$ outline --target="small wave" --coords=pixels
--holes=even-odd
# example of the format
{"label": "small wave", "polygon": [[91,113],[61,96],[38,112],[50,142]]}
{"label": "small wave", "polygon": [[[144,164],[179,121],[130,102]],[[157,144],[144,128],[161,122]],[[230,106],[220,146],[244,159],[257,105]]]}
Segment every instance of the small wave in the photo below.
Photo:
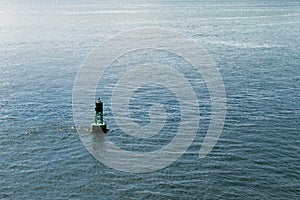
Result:
{"label": "small wave", "polygon": [[265,48],[275,48],[282,47],[279,45],[262,44],[249,43],[247,42],[244,43],[241,43],[230,41],[211,41],[207,43],[211,44],[222,45],[232,47],[234,47],[246,49]]}
{"label": "small wave", "polygon": [[219,20],[229,20],[244,19],[256,19],[267,18],[271,16],[267,16],[261,15],[263,16],[241,16],[225,17],[217,17],[212,19]]}
{"label": "small wave", "polygon": [[69,12],[65,12],[65,14],[72,15],[80,15],[97,14],[115,14],[132,13],[137,13],[146,12],[146,10],[102,10],[100,11],[88,11],[84,12],[86,11]]}
{"label": "small wave", "polygon": [[[269,23],[255,24],[254,26],[258,27],[265,26],[275,26],[286,25],[295,24],[299,24],[300,22],[300,21],[295,21],[293,22],[276,23]],[[253,26],[252,23],[251,26]]]}

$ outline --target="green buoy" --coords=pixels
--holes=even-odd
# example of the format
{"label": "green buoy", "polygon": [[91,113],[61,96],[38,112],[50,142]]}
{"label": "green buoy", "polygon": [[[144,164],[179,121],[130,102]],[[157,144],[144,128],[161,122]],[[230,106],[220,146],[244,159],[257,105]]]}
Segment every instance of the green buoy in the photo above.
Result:
{"label": "green buoy", "polygon": [[103,120],[103,103],[100,98],[97,99],[99,100],[95,102],[95,116],[94,123],[91,124],[92,132],[95,133],[104,133],[108,130],[107,129],[105,122]]}

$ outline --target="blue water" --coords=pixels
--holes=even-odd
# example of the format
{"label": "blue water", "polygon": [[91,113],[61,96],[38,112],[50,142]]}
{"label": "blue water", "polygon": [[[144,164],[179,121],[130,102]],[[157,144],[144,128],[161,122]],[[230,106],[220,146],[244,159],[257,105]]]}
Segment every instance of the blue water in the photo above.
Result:
{"label": "blue water", "polygon": [[[300,37],[300,2],[291,0],[283,1],[261,1],[187,1],[107,2],[51,1],[47,2],[29,1],[24,2],[12,1],[0,4],[0,158],[0,199],[7,199],[259,199],[300,199]],[[143,27],[160,27],[175,30],[194,40],[204,47],[213,59],[222,76],[226,90],[227,104],[227,112],[225,124],[222,134],[213,150],[207,157],[200,159],[198,153],[209,123],[210,116],[209,95],[204,83],[200,83],[202,94],[200,95],[201,121],[195,140],[186,153],[173,163],[165,168],[150,173],[138,174],[122,172],[107,167],[92,156],[83,145],[77,133],[72,114],[72,95],[75,78],[82,62],[95,47],[106,39],[117,33]],[[105,96],[108,127],[112,130],[106,135],[118,145],[141,152],[143,147],[120,131],[114,121],[109,105],[109,94]],[[161,140],[151,141],[147,150],[152,151],[166,144],[174,135],[166,136],[160,133]],[[149,119],[147,113],[133,107],[132,118],[138,123],[145,123]],[[147,100],[143,94],[147,87],[133,94],[132,104],[142,107]],[[174,102],[173,110],[179,107],[175,100],[167,95],[157,100]],[[149,102],[157,101],[156,94],[149,92]],[[173,126],[170,126],[171,133],[176,132]],[[129,148],[127,144],[136,144]],[[179,119],[176,115],[173,122]]]}

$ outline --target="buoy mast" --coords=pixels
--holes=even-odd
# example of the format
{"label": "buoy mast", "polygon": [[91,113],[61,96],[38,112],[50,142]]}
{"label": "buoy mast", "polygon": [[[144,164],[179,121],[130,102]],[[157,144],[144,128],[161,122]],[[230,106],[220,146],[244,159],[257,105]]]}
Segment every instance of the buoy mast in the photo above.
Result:
{"label": "buoy mast", "polygon": [[103,122],[103,103],[100,99],[100,97],[96,103],[95,101],[95,123],[98,124],[102,124]]}
{"label": "buoy mast", "polygon": [[103,115],[103,103],[100,98],[97,99],[99,100],[95,102],[95,116],[94,123],[92,125],[92,131],[93,133],[106,132],[107,130],[105,122],[104,124]]}

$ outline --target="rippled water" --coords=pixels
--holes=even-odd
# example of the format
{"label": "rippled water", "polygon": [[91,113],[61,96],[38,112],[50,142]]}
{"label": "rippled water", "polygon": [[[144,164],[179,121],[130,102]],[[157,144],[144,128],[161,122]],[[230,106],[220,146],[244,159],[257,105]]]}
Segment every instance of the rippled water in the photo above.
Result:
{"label": "rippled water", "polygon": [[[91,198],[106,199],[216,199],[220,198],[233,199],[300,199],[300,140],[299,136],[300,124],[300,37],[300,3],[296,1],[200,1],[149,1],[145,3],[129,2],[112,3],[98,2],[83,3],[62,1],[42,3],[28,1],[4,3],[0,4],[0,132],[0,198],[15,199],[60,199],[64,198],[79,199]],[[222,76],[226,90],[227,100],[227,112],[225,125],[222,134],[212,152],[205,158],[198,158],[200,146],[208,128],[211,110],[209,94],[203,80],[190,83],[199,86],[197,92],[201,113],[200,125],[195,139],[187,152],[176,161],[165,168],[151,173],[138,174],[122,172],[107,167],[92,156],[83,145],[78,135],[73,121],[72,108],[72,94],[75,78],[82,62],[95,47],[109,37],[120,32],[142,27],[160,27],[175,30],[193,39],[205,48],[212,57]],[[130,104],[132,111],[131,117],[137,123],[143,124],[149,122],[148,103],[158,102],[168,105],[170,126],[165,127],[166,134],[160,133],[154,138],[144,141],[135,140],[121,131],[115,123],[111,110],[109,89],[104,91],[98,88],[105,103],[106,121],[110,129],[107,137],[124,149],[136,151],[153,151],[168,143],[176,133],[176,127],[172,126],[179,121],[179,115],[171,115],[180,106],[168,88],[157,86],[156,90],[164,93],[159,96],[145,85],[134,93]],[[107,78],[112,84],[121,74],[107,71]],[[122,69],[122,57],[114,64]]]}

